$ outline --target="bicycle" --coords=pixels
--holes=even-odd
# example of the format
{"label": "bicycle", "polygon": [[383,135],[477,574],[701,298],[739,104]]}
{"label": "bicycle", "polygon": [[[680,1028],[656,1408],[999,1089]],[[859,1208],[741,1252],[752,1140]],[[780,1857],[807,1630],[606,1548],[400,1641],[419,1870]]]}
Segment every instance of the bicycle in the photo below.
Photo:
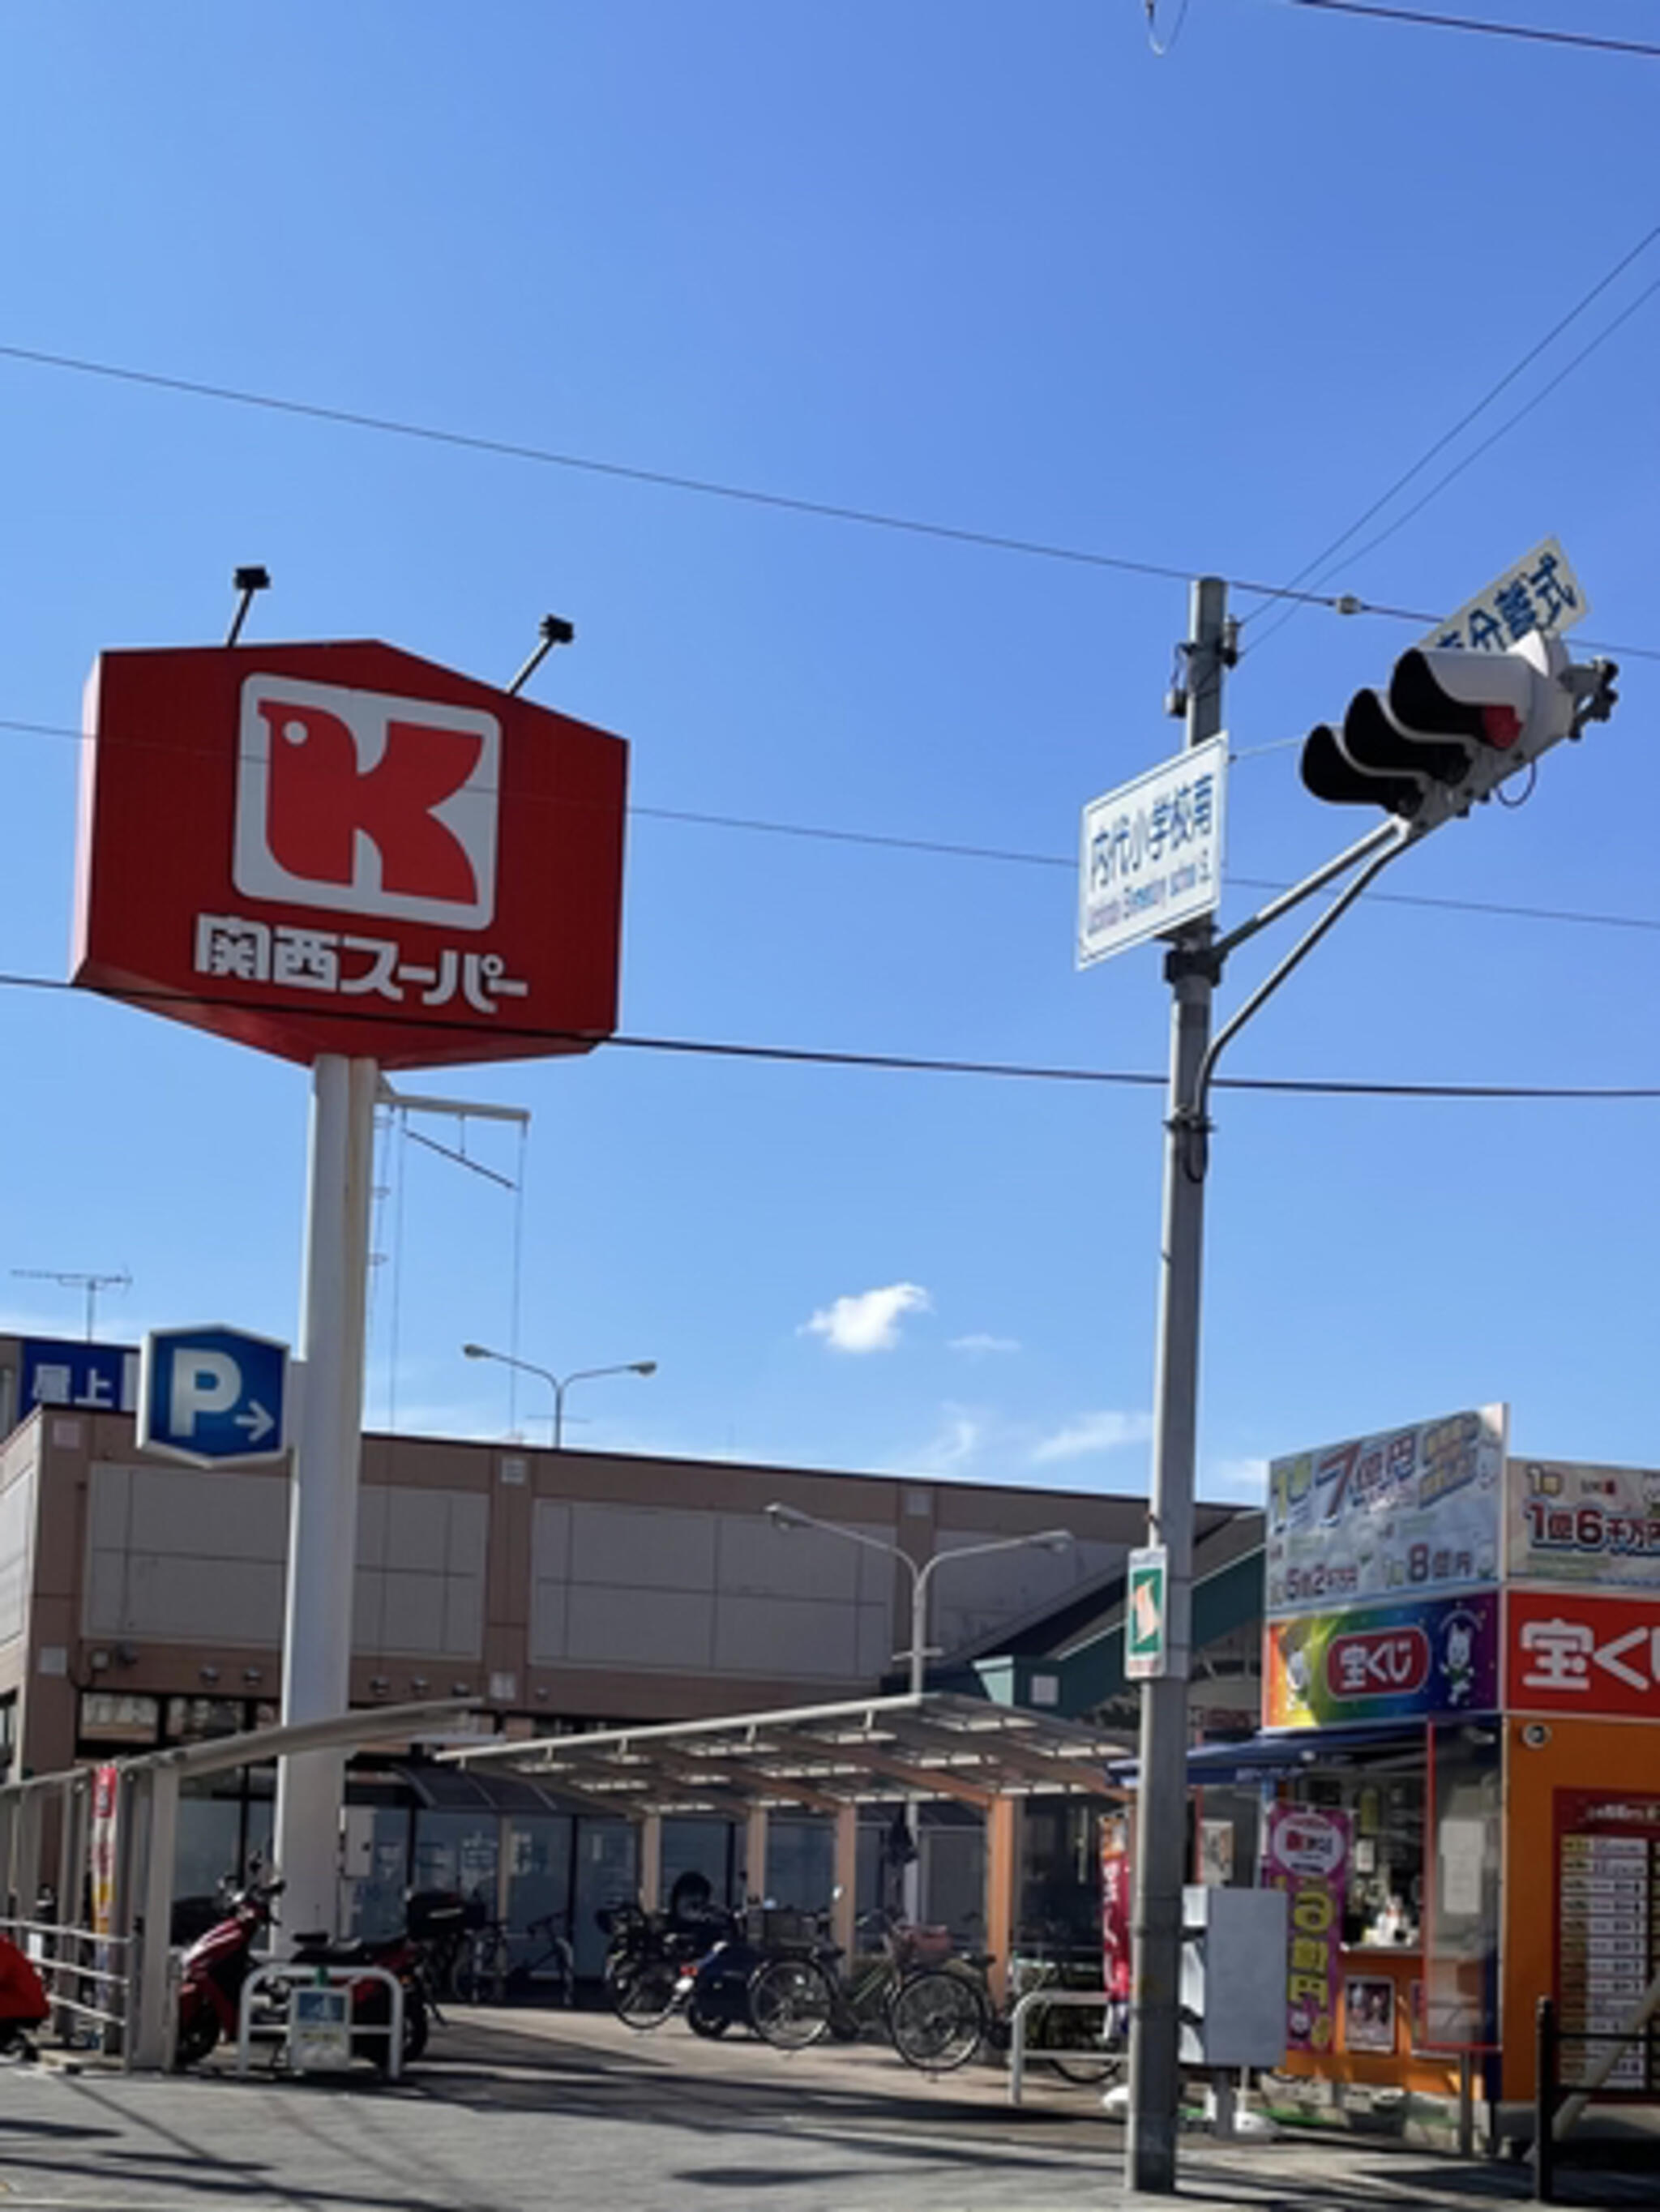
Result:
{"label": "bicycle", "polygon": [[811,1942],[763,1961],[750,1981],[751,2018],[757,2033],[777,2048],[802,2050],[830,2036],[849,2041],[878,2027],[903,2061],[921,2071],[951,2071],[967,2063],[980,2048],[992,2025],[992,2008],[974,1961],[950,1957],[946,1930],[910,1928],[885,1914],[866,1916],[860,1925],[879,1932],[882,1948],[845,1979],[836,1967],[841,1948],[826,1942],[823,1924]]}
{"label": "bicycle", "polygon": [[555,1984],[554,2002],[566,2007],[574,2001],[574,1954],[560,1913],[550,1913],[528,1922],[521,1940],[542,1946],[529,1956],[513,1957],[516,1938],[507,1923],[491,1919],[471,1934],[464,1956],[457,1962],[452,1977],[456,1996],[464,2003],[503,2002],[531,1994],[538,1977]]}
{"label": "bicycle", "polygon": [[716,1938],[709,1928],[690,1929],[669,1925],[633,1904],[602,1909],[596,1917],[611,1941],[603,1971],[604,1990],[615,2012],[629,2026],[642,2031],[661,2026],[690,1990],[692,1970]]}
{"label": "bicycle", "polygon": [[[1128,2063],[1123,2001],[1115,1999],[1100,2006],[1035,2005],[1027,2014],[1026,2053],[1029,2063],[1048,2064],[1067,2081],[1098,2087],[1113,2083],[1124,2075]],[[1104,1991],[1102,1955],[1098,1947],[1038,1945],[1016,1953],[1011,1957],[1007,2001],[998,2027],[1006,2033],[1018,2001],[1037,1990]]]}

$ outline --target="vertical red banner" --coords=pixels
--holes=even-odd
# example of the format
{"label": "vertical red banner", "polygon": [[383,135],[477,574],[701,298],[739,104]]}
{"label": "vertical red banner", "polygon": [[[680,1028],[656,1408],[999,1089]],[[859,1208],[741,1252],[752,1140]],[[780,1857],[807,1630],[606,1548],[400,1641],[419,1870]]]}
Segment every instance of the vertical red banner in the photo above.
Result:
{"label": "vertical red banner", "polygon": [[1131,1866],[1128,1819],[1123,1814],[1104,1814],[1100,1821],[1099,1834],[1104,1986],[1110,1996],[1128,2002],[1131,1989]]}
{"label": "vertical red banner", "polygon": [[[119,1780],[119,1767],[112,1763],[96,1765],[93,1772],[89,1835],[91,1927],[95,1935],[106,1937],[112,1932]],[[60,1899],[60,1917],[72,1926],[79,1912],[79,1901],[73,1899]]]}
{"label": "vertical red banner", "polygon": [[1294,1804],[1276,1804],[1270,1809],[1263,1862],[1263,1884],[1285,1890],[1287,1895],[1287,2048],[1323,2053],[1335,2048],[1341,1972],[1341,1930],[1350,1851],[1351,1824],[1347,1813]]}

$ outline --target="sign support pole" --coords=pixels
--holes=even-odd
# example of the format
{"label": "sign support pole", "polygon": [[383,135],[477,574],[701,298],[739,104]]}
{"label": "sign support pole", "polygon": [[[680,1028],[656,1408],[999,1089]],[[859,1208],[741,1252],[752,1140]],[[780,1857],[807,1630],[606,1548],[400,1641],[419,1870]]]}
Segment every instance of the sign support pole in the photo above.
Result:
{"label": "sign support pole", "polygon": [[[288,1724],[340,1716],[349,1705],[364,1375],[370,1206],[379,1065],[372,1059],[323,1054],[313,1066],[301,1343],[304,1362],[291,1500],[281,1720]],[[286,1930],[336,1929],[338,1844],[344,1760],[339,1751],[312,1751],[279,1759],[276,1811],[276,1858],[286,1886],[280,1915]]]}
{"label": "sign support pole", "polygon": [[[1164,1671],[1140,1684],[1140,1764],[1135,1821],[1133,1915],[1134,1973],[1129,2041],[1130,2087],[1125,2184],[1131,2191],[1168,2194],[1176,2189],[1183,1888],[1186,1868],[1186,1764],[1206,1131],[1198,1088],[1208,1048],[1218,963],[1208,918],[1184,928],[1167,955],[1166,973],[1173,994],[1155,1390],[1155,1425],[1148,1538],[1168,1555]],[[1225,583],[1202,577],[1191,586],[1186,738],[1189,750],[1219,733],[1225,647]]]}

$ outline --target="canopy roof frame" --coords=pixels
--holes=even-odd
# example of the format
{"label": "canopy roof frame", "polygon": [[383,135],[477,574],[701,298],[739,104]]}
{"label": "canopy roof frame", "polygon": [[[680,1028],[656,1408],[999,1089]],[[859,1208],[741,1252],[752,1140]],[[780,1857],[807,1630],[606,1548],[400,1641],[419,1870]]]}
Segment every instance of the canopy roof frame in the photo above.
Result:
{"label": "canopy roof frame", "polygon": [[464,1745],[439,1752],[440,1759],[465,1769],[509,1765],[552,1794],[599,1800],[623,1816],[703,1813],[789,1805],[830,1812],[847,1804],[921,1796],[954,1801],[985,1810],[1000,1799],[1044,1794],[1117,1798],[1123,1793],[1107,1778],[1106,1765],[1134,1747],[1126,1735],[948,1692],[904,1694],[672,1723]]}

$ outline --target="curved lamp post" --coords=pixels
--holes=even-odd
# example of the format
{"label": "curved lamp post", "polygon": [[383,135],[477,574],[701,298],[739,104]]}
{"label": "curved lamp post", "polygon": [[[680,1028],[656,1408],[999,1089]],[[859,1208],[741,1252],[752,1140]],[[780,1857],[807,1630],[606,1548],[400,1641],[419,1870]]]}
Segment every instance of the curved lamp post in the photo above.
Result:
{"label": "curved lamp post", "polygon": [[967,1557],[1024,1548],[1038,1548],[1061,1553],[1072,1548],[1075,1541],[1072,1532],[1063,1528],[959,1547],[933,1553],[920,1565],[903,1548],[858,1530],[824,1521],[776,1501],[764,1508],[768,1517],[777,1529],[813,1528],[879,1552],[899,1560],[911,1577],[912,1625],[909,1661],[910,1692],[916,1695],[924,1690],[927,1662],[926,1617],[927,1598],[933,1573],[948,1562]]}
{"label": "curved lamp post", "polygon": [[463,1355],[471,1359],[488,1359],[537,1376],[550,1386],[554,1395],[552,1449],[557,1450],[562,1448],[563,1407],[566,1391],[575,1382],[606,1376],[629,1374],[649,1376],[657,1371],[656,1360],[644,1360],[575,1370],[562,1377],[539,1365],[475,1343],[466,1343],[461,1346]]}

